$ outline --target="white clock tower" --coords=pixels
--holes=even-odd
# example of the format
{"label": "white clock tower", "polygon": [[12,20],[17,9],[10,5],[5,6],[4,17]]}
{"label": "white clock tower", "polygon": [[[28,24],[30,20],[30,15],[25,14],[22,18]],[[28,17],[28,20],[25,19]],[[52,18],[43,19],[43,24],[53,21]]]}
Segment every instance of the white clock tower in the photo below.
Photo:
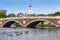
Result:
{"label": "white clock tower", "polygon": [[32,13],[32,6],[30,4],[29,9],[29,15],[33,14]]}

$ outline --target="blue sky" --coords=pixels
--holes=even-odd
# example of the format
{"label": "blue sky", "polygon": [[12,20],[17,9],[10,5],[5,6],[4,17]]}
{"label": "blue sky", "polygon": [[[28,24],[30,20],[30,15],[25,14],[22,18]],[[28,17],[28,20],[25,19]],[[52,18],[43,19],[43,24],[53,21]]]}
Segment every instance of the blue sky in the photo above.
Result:
{"label": "blue sky", "polygon": [[15,13],[16,14],[20,12],[27,13],[28,13],[28,6],[31,5],[32,5],[33,13],[34,13],[38,14],[36,13],[42,14],[40,13],[44,14],[53,13],[57,11],[60,11],[60,0],[0,0],[0,9],[4,9],[7,10],[7,13]]}

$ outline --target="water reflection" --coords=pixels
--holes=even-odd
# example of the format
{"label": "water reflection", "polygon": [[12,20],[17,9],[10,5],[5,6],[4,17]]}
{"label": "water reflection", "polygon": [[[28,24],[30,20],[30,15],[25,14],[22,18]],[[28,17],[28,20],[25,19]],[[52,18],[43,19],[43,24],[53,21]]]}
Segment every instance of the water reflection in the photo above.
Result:
{"label": "water reflection", "polygon": [[48,29],[50,28],[41,29],[37,29],[25,28],[0,28],[0,40],[60,40],[60,29],[59,28],[55,28],[51,29],[52,28]]}

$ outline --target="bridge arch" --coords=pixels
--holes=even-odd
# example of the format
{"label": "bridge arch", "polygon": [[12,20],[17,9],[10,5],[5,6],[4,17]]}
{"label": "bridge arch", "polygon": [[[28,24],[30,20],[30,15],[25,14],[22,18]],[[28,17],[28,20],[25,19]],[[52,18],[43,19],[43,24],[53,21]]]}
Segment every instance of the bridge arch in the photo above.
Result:
{"label": "bridge arch", "polygon": [[3,27],[10,27],[10,25],[16,22],[17,23],[21,25],[23,25],[23,24],[16,20],[8,20],[4,22],[2,26]]}
{"label": "bridge arch", "polygon": [[[35,25],[41,22],[46,22],[56,25],[54,26],[58,26],[56,24],[46,19],[36,19],[31,21],[24,26],[29,27],[35,28],[34,27],[34,24]],[[32,26],[33,26],[33,27],[32,27]]]}

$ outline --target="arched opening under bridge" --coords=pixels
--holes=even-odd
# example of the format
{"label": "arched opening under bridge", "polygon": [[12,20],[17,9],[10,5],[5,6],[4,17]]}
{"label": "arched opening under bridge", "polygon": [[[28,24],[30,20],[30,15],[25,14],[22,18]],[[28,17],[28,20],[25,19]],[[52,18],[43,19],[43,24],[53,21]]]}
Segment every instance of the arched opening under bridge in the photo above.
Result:
{"label": "arched opening under bridge", "polygon": [[[38,24],[44,26],[48,26],[53,27],[54,26],[55,27],[57,25],[47,20],[43,20],[39,19],[40,20],[34,20],[30,22],[26,25],[26,27],[31,28],[35,28],[37,24],[38,26]],[[46,24],[48,25],[45,25]]]}
{"label": "arched opening under bridge", "polygon": [[22,24],[19,22],[14,20],[10,20],[8,21],[3,24],[3,27],[11,28],[14,27],[22,27]]}

